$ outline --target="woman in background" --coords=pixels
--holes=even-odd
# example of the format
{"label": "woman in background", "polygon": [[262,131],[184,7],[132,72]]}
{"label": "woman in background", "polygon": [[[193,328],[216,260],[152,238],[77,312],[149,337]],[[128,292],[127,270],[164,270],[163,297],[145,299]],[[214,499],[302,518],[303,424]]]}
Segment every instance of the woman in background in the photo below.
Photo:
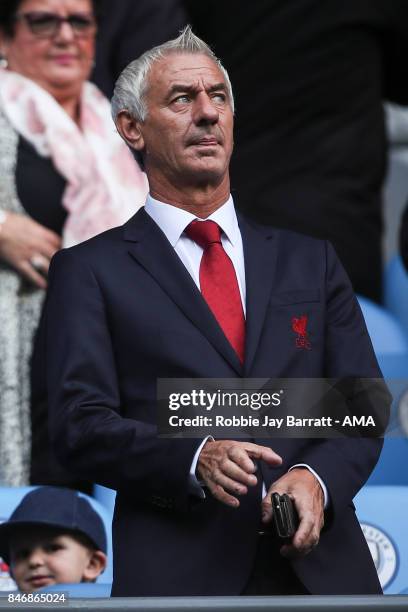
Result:
{"label": "woman in background", "polygon": [[0,483],[11,485],[25,485],[29,482],[31,433],[30,414],[30,362],[34,337],[42,310],[50,259],[59,248],[72,245],[126,221],[143,204],[147,191],[147,181],[118,135],[110,116],[110,105],[98,89],[87,80],[93,66],[98,0],[0,0],[0,224]]}

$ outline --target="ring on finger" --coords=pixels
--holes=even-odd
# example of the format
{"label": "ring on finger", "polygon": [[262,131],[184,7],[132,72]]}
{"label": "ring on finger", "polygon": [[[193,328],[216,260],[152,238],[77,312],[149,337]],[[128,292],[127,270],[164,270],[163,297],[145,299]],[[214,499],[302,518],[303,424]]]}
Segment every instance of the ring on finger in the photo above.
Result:
{"label": "ring on finger", "polygon": [[47,265],[47,261],[45,257],[39,254],[36,254],[31,257],[29,261],[30,265],[36,270],[42,271]]}

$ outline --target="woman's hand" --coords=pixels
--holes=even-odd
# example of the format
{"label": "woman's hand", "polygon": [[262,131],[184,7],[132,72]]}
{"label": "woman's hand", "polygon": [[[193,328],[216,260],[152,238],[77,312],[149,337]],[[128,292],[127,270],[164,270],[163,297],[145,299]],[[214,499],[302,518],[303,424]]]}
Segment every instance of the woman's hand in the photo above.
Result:
{"label": "woman's hand", "polygon": [[24,277],[33,283],[37,287],[45,289],[47,285],[46,278],[51,257],[61,248],[61,238],[54,232],[46,228],[30,218],[16,213],[8,212],[5,220],[0,227],[0,258],[4,260],[14,268]]}

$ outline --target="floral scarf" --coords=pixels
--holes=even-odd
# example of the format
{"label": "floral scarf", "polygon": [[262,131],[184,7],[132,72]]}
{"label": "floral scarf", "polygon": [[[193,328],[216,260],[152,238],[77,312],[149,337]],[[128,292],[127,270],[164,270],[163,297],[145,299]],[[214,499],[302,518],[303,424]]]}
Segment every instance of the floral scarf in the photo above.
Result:
{"label": "floral scarf", "polygon": [[80,104],[80,128],[50,94],[32,81],[14,72],[0,69],[0,103],[6,116],[15,130],[33,145],[39,155],[51,158],[55,167],[67,181],[62,203],[69,214],[63,231],[63,246],[70,246],[83,241],[107,229],[123,224],[143,205],[148,191],[147,177],[139,168],[127,147],[118,134],[111,117],[109,103],[97,87],[88,82],[84,82]]}

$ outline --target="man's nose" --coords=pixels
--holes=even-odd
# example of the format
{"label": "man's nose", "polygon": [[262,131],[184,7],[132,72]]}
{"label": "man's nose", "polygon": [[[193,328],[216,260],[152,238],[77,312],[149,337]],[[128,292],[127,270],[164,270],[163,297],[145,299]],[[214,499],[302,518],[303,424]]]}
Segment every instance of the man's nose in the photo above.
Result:
{"label": "man's nose", "polygon": [[194,122],[198,125],[204,123],[213,124],[218,122],[219,118],[219,114],[218,110],[213,101],[208,95],[203,92],[199,95],[197,97],[194,102],[193,117]]}

